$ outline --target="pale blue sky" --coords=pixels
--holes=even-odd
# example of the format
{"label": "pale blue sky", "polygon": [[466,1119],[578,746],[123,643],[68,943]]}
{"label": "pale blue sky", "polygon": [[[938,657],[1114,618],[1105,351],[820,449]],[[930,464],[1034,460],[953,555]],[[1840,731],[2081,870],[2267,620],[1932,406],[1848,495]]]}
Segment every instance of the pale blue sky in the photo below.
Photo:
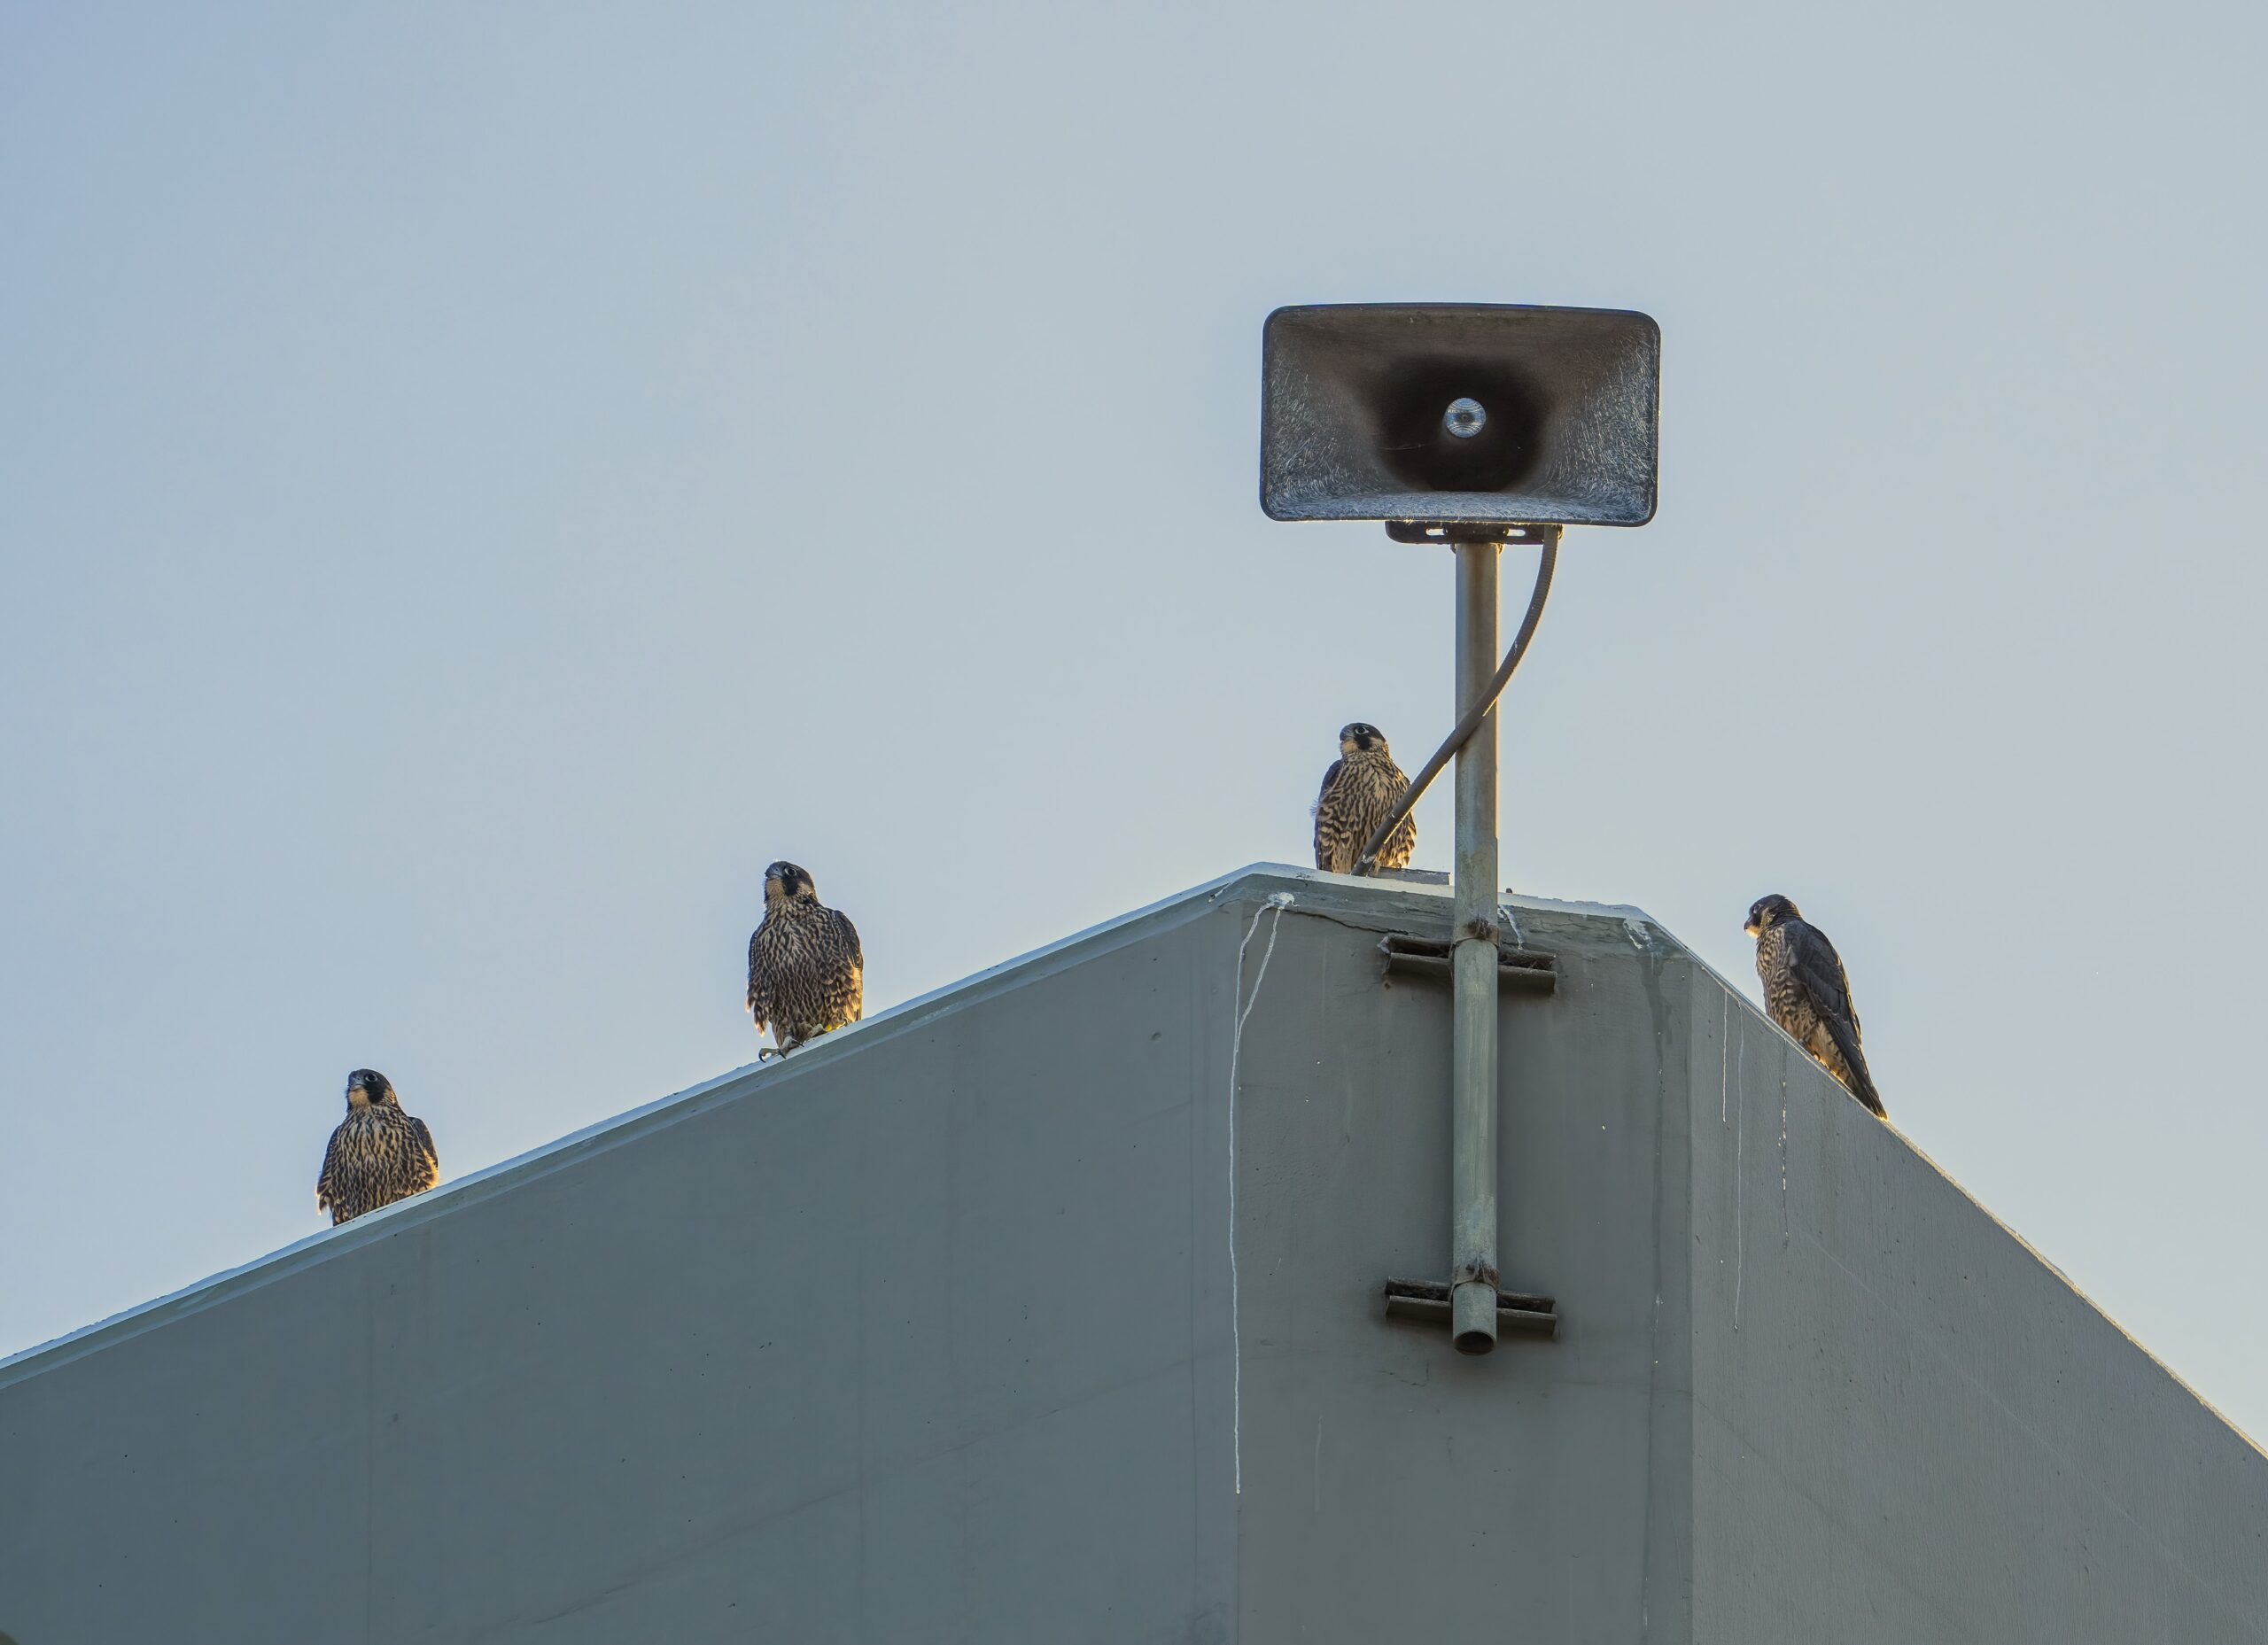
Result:
{"label": "pale blue sky", "polygon": [[[1506,879],[1525,891],[1635,902],[1752,987],[1742,912],[1764,890],[1792,894],[1845,953],[1884,1094],[1908,1135],[2235,1419],[2268,1434],[2268,1327],[2256,1306],[2264,1093],[2256,1057],[2262,599],[2252,477],[2264,438],[2256,8],[1958,4],[1897,7],[59,6],[0,12],[0,1353],[53,1335],[315,1230],[311,1183],[350,1067],[384,1069],[459,1175],[750,1059],[739,971],[765,860],[796,858],[866,934],[871,1002],[886,1005],[1254,857],[1301,860],[1314,785],[1343,720],[1375,720],[1414,765],[1449,719],[1449,559],[1363,527],[1272,525],[1254,501],[1259,325],[1279,302],[1449,299],[1643,307],[1665,331],[1662,508],[1644,532],[1571,533],[1552,609],[1505,715]],[[1448,813],[1432,799],[1419,861],[1445,862]]]}

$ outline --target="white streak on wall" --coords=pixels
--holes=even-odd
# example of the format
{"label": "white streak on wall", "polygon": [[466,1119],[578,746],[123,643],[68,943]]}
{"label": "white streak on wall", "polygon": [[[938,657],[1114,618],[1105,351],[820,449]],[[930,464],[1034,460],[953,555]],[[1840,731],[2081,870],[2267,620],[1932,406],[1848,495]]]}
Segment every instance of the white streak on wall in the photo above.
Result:
{"label": "white streak on wall", "polygon": [[[1238,1172],[1236,1144],[1238,1076],[1244,1027],[1256,1003],[1279,929],[1282,912],[1294,901],[1290,892],[1278,891],[1267,898],[1267,906],[1257,911],[1239,945],[1237,972],[1238,1010],[1232,1037],[1228,1096],[1229,1232],[1232,1351],[1232,1453],[1236,1494],[1241,1493],[1240,1410],[1241,1381],[1239,1287],[1236,1240]],[[1275,916],[1248,1001],[1243,997],[1242,982],[1245,956],[1262,918],[1272,911]]]}

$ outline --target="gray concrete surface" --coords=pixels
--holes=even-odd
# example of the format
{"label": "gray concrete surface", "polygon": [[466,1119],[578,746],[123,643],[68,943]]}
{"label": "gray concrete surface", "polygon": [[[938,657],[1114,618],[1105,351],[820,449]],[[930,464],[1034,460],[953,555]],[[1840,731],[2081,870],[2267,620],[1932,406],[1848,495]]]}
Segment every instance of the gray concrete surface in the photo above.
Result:
{"label": "gray concrete surface", "polygon": [[2258,1641],[2267,1604],[2268,1463],[1897,1136],[1857,1108],[1689,954],[1635,912],[1515,904],[1525,935],[1560,957],[1559,990],[1503,1002],[1505,1284],[1559,1298],[1561,1337],[1461,1360],[1441,1333],[1384,1319],[1377,1289],[1386,1276],[1440,1276],[1448,1242],[1447,990],[1379,981],[1379,930],[1447,928],[1445,893],[1257,867],[884,1014],[774,1067],[744,1070],[0,1366],[0,1625],[25,1645],[120,1641],[1369,1641],[1458,1637],[1581,1641]]}
{"label": "gray concrete surface", "polygon": [[2268,1460],[1915,1149],[1835,1094],[1808,1059],[1697,967],[1673,1047],[1689,1089],[1681,1146],[1689,1152],[1697,1640],[2177,1641],[2194,1645],[2268,1638]]}

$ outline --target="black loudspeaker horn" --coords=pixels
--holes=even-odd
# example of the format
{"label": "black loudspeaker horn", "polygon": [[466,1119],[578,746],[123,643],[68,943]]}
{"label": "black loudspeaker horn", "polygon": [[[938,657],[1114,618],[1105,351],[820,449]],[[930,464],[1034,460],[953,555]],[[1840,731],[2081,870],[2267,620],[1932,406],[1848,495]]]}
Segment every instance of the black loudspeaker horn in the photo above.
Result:
{"label": "black loudspeaker horn", "polygon": [[1656,511],[1660,330],[1649,315],[1627,311],[1499,305],[1337,305],[1279,307],[1264,323],[1261,502],[1275,520],[1368,519],[1433,524],[1643,525]]}

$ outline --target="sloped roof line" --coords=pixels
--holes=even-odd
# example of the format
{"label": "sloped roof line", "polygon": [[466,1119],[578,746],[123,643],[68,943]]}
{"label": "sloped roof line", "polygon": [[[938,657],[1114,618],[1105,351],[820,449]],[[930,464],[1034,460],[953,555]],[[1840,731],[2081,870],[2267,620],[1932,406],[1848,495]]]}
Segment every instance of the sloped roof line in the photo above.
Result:
{"label": "sloped roof line", "polygon": [[[761,1082],[792,1082],[801,1072],[851,1051],[874,1035],[906,1029],[1015,981],[1052,970],[1159,927],[1200,915],[1228,892],[1244,890],[1256,896],[1301,883],[1340,883],[1376,891],[1382,882],[1329,874],[1296,865],[1256,862],[1090,927],[887,1008],[806,1046],[788,1060],[745,1065],[616,1114],[334,1229],[322,1230],[274,1251],[0,1360],[0,1386],[26,1379],[113,1342],[167,1323],[439,1215],[610,1147],[703,1113],[717,1102],[736,1099]],[[1635,910],[1511,897],[1514,905],[1643,917]],[[1401,881],[1389,882],[1396,891],[1448,899],[1447,886]]]}

